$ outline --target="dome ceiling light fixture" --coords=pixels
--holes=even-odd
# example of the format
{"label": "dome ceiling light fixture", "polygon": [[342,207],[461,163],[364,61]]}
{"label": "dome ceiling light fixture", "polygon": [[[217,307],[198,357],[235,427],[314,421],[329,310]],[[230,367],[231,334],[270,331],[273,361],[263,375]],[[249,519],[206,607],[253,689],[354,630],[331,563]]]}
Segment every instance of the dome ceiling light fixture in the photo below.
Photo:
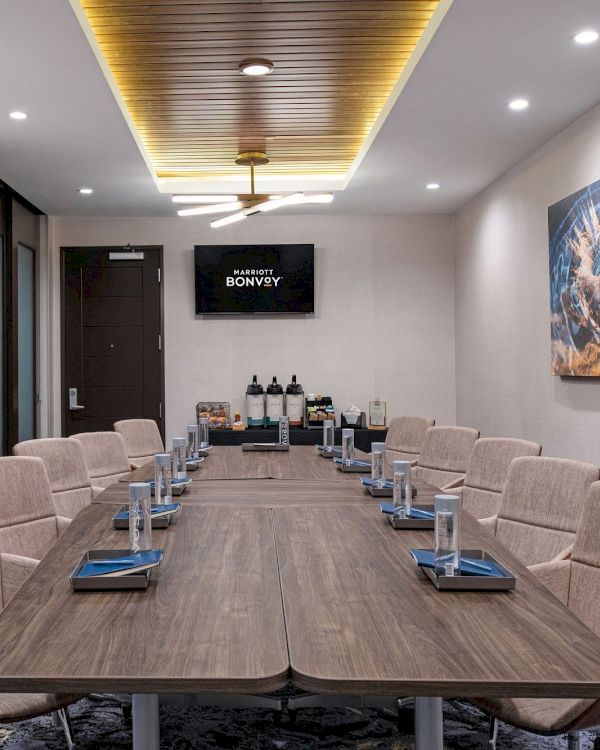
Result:
{"label": "dome ceiling light fixture", "polygon": [[[211,227],[216,228],[245,219],[249,216],[259,213],[266,212],[289,206],[309,204],[326,204],[331,202],[334,197],[333,193],[324,193],[306,194],[302,192],[297,192],[284,196],[277,196],[255,193],[255,167],[269,164],[269,159],[263,151],[240,152],[235,162],[239,166],[246,166],[250,168],[250,193],[236,196],[222,196],[226,201],[219,203],[210,203],[201,195],[190,196],[193,202],[204,204],[188,208],[179,209],[177,213],[181,216],[207,215],[235,211],[229,215],[211,221]],[[177,203],[187,202],[184,196],[174,195],[172,200]],[[214,199],[215,195],[206,197]]]}
{"label": "dome ceiling light fixture", "polygon": [[238,69],[239,72],[244,75],[254,77],[259,77],[269,75],[273,70],[274,66],[272,62],[263,58],[257,58],[253,59],[248,59],[244,60],[239,64]]}

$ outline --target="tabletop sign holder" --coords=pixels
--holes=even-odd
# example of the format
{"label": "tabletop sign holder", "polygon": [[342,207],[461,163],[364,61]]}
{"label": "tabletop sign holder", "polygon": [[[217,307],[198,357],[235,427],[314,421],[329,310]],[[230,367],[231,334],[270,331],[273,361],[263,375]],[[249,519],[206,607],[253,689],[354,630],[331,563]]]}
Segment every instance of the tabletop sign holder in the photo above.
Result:
{"label": "tabletop sign holder", "polygon": [[414,505],[415,510],[422,510],[433,514],[432,518],[414,517],[400,518],[392,513],[388,515],[388,520],[391,526],[396,530],[432,530],[435,526],[434,505]]}
{"label": "tabletop sign holder", "polygon": [[379,399],[369,402],[369,420],[368,429],[379,429],[383,430],[386,429],[386,402]]}
{"label": "tabletop sign holder", "polygon": [[[129,530],[129,520],[128,515],[129,509],[129,505],[122,505],[112,518],[114,528],[118,530]],[[177,511],[175,511],[152,519],[152,529],[163,529],[168,527],[176,516]]]}
{"label": "tabletop sign holder", "polygon": [[112,550],[91,550],[85,553],[76,566],[70,578],[72,590],[77,591],[105,591],[128,590],[144,590],[148,588],[151,575],[151,568],[141,571],[118,576],[109,576],[99,575],[81,577],[79,573],[83,565],[95,559],[103,560],[131,555],[131,549]]}
{"label": "tabletop sign holder", "polygon": [[433,568],[420,567],[423,572],[431,581],[436,588],[441,591],[508,591],[516,589],[516,577],[511,571],[497,561],[492,555],[481,549],[461,549],[461,556],[480,561],[483,563],[488,562],[498,567],[502,571],[502,576],[463,575],[447,576],[443,575],[438,576]]}

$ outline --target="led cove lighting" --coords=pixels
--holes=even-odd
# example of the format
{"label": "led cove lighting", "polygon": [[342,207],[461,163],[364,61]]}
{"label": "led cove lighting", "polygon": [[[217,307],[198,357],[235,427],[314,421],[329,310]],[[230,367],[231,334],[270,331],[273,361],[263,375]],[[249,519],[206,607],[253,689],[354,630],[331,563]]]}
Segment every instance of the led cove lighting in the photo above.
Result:
{"label": "led cove lighting", "polygon": [[235,211],[243,208],[244,204],[238,201],[230,202],[216,204],[212,204],[191,208],[181,209],[177,211],[178,216],[187,216],[204,215],[216,213],[222,213],[230,211]]}
{"label": "led cove lighting", "polygon": [[24,112],[20,111],[12,111],[14,112],[10,112],[9,117],[15,120],[23,120],[27,119],[28,115]]}
{"label": "led cove lighting", "polygon": [[273,71],[273,64],[269,61],[265,59],[256,59],[254,60],[248,60],[241,62],[238,69],[240,73],[248,76],[257,77],[268,75]]}
{"label": "led cove lighting", "polygon": [[529,106],[529,101],[523,98],[516,98],[509,102],[509,108],[514,111],[521,111],[527,109]]}
{"label": "led cove lighting", "polygon": [[171,200],[175,203],[186,204],[218,204],[237,201],[237,195],[203,195],[181,194],[179,195],[173,195]]}
{"label": "led cove lighting", "polygon": [[426,189],[431,190],[438,190],[440,187],[441,186],[437,183],[429,183],[426,185]]}
{"label": "led cove lighting", "polygon": [[93,193],[93,189],[89,187],[83,187],[78,189],[78,193],[85,195],[89,195]]}
{"label": "led cove lighting", "polygon": [[597,30],[589,29],[585,29],[575,34],[572,38],[575,43],[579,45],[586,45],[591,44],[595,42],[599,39],[600,35]]}

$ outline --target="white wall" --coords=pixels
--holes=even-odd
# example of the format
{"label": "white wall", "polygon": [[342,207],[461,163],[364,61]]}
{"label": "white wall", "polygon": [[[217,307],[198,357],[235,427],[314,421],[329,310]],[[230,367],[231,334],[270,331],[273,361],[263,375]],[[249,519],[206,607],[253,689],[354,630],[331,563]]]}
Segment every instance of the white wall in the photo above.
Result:
{"label": "white wall", "polygon": [[[389,414],[425,414],[449,425],[455,422],[453,250],[453,218],[444,215],[410,216],[303,216],[262,216],[216,231],[209,228],[206,218],[92,218],[52,218],[49,234],[55,272],[59,267],[59,248],[65,246],[144,244],[164,245],[166,396],[167,436],[180,432],[193,416],[195,403],[201,399],[230,401],[234,409],[242,407],[244,390],[254,372],[265,385],[274,374],[285,386],[294,372],[306,391],[332,395],[338,408],[355,403],[365,410],[376,395],[388,401]],[[196,318],[194,312],[193,244],[306,242],[316,244],[316,316]],[[60,357],[54,358],[50,416],[54,434],[60,434]],[[60,331],[59,272],[53,273],[53,332]],[[58,336],[50,344],[55,352],[61,351]]]}
{"label": "white wall", "polygon": [[478,426],[484,435],[520,436],[542,442],[544,454],[577,458],[600,463],[600,381],[594,379],[558,378],[550,373],[550,330],[547,207],[600,178],[600,107],[586,115],[467,205],[456,217],[456,268],[455,272],[457,411],[458,422]]}

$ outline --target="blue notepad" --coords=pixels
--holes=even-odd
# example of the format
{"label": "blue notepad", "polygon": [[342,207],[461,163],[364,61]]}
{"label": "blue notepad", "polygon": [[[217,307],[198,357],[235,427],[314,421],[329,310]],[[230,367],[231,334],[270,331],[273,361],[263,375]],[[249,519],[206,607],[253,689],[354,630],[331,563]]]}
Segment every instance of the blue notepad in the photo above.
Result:
{"label": "blue notepad", "polygon": [[115,577],[142,571],[159,565],[162,559],[163,553],[163,549],[156,549],[133,553],[124,557],[90,560],[82,565],[77,574],[77,577],[106,576]]}
{"label": "blue notepad", "polygon": [[[370,468],[371,467],[371,463],[367,461],[356,460],[352,460],[350,465],[357,466],[366,467]],[[341,458],[334,458],[334,463],[339,464],[343,464],[343,459]]]}
{"label": "blue notepad", "polygon": [[[468,575],[492,577],[505,577],[503,570],[495,563],[488,560],[475,560],[461,556],[460,561],[460,573],[463,575]],[[416,563],[419,567],[435,568],[435,555],[433,550],[411,549],[410,552]]]}
{"label": "blue notepad", "polygon": [[[180,508],[180,503],[172,503],[168,504],[155,504],[151,505],[151,516],[155,518],[176,513]],[[113,517],[118,520],[127,520],[129,516],[129,510],[122,510]]]}
{"label": "blue notepad", "polygon": [[[410,518],[431,520],[435,519],[435,515],[433,512],[418,508],[418,507],[412,505]],[[385,502],[381,502],[380,505],[381,512],[390,515],[394,513],[394,507],[393,503]]]}
{"label": "blue notepad", "polygon": [[[369,477],[360,477],[360,481],[363,485],[368,487],[373,486],[374,480]],[[390,480],[386,480],[384,487],[381,489],[393,489],[393,482]]]}

